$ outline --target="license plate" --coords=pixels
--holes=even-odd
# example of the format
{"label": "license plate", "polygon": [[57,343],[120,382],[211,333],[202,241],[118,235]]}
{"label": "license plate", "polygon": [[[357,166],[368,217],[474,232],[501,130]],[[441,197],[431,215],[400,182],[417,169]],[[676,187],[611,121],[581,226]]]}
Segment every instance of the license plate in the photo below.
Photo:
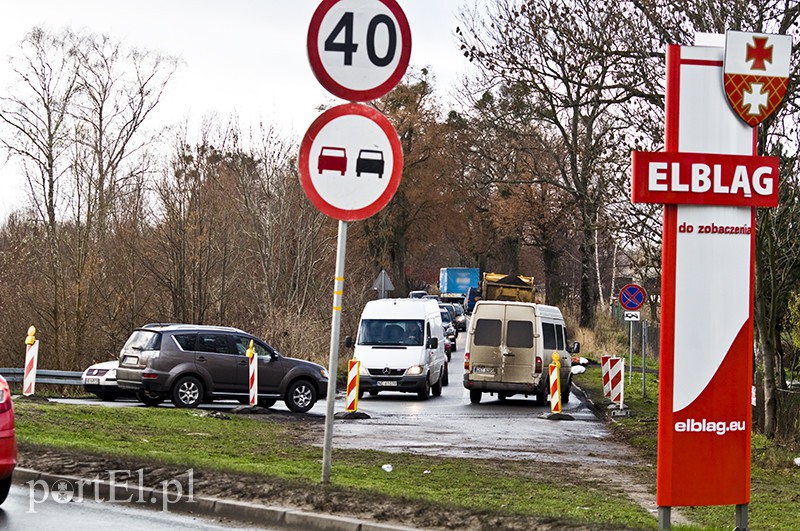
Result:
{"label": "license plate", "polygon": [[86,384],[91,385],[96,385],[100,383],[100,379],[98,378],[86,378]]}
{"label": "license plate", "polygon": [[379,386],[386,387],[390,387],[397,386],[397,381],[377,381],[377,385]]}
{"label": "license plate", "polygon": [[122,364],[130,365],[134,365],[138,364],[138,357],[134,356],[124,356],[123,361],[122,359]]}
{"label": "license plate", "polygon": [[495,375],[496,373],[496,368],[492,367],[486,367],[478,366],[473,368],[473,373],[476,374]]}

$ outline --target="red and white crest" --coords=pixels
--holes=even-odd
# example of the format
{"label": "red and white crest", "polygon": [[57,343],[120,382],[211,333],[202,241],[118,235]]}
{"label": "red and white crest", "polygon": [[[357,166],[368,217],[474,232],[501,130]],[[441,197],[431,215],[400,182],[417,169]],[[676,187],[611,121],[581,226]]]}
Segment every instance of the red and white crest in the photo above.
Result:
{"label": "red and white crest", "polygon": [[788,35],[768,34],[727,31],[724,60],[724,87],[729,103],[738,116],[751,126],[756,126],[775,111],[785,95],[788,84],[792,43],[792,37]]}

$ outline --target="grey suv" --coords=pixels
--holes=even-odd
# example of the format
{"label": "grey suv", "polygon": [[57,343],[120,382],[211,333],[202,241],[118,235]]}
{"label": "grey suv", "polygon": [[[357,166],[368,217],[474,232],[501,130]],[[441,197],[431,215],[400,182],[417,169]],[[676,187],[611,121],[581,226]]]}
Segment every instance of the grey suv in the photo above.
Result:
{"label": "grey suv", "polygon": [[249,402],[249,366],[246,351],[252,339],[258,360],[258,404],[268,408],[282,398],[290,410],[297,412],[307,412],[313,406],[317,399],[327,393],[328,374],[325,368],[312,362],[285,357],[259,338],[235,328],[170,323],[166,324],[149,324],[134,331],[120,352],[117,380],[119,388],[134,391],[140,401],[148,405],[157,405],[169,397],[176,407],[195,408],[202,402],[217,399],[237,399],[244,404]]}

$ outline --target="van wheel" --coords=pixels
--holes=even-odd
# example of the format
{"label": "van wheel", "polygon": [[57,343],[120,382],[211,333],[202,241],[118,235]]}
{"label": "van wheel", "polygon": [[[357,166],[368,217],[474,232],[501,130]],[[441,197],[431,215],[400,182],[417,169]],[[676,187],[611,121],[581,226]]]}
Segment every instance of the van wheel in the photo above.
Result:
{"label": "van wheel", "polygon": [[568,378],[566,386],[561,386],[561,400],[562,404],[569,403],[572,384],[572,379],[571,374],[569,378]]}
{"label": "van wheel", "polygon": [[171,402],[178,408],[195,408],[201,403],[203,396],[203,385],[198,379],[192,376],[186,376],[177,381],[172,390]]}
{"label": "van wheel", "polygon": [[443,382],[443,386],[448,386],[449,384],[449,370],[448,365],[446,362],[444,366]]}
{"label": "van wheel", "polygon": [[482,392],[478,390],[470,390],[470,402],[473,404],[479,404],[481,400],[482,396]]}
{"label": "van wheel", "polygon": [[304,413],[310,410],[317,400],[316,391],[313,385],[306,380],[298,380],[291,384],[286,392],[285,401],[286,405],[291,411],[299,413]]}
{"label": "van wheel", "polygon": [[434,397],[438,397],[441,396],[442,392],[443,382],[443,371],[442,371],[436,383],[432,386],[431,390]]}
{"label": "van wheel", "polygon": [[547,405],[549,402],[549,396],[546,389],[549,389],[549,381],[544,389],[540,389],[536,391],[536,398],[540,405]]}
{"label": "van wheel", "polygon": [[153,407],[158,405],[164,401],[166,397],[162,395],[157,395],[145,390],[141,390],[136,392],[136,398],[145,405],[148,406]]}
{"label": "van wheel", "polygon": [[421,400],[428,400],[429,396],[430,396],[431,386],[428,377],[426,377],[423,388],[418,393],[418,398]]}

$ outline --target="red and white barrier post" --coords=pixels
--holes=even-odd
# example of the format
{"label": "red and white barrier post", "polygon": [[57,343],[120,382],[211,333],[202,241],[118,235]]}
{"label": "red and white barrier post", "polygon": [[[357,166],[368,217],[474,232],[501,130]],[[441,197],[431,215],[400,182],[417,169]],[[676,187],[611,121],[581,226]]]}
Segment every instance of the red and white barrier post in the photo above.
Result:
{"label": "red and white barrier post", "polygon": [[611,388],[609,371],[610,359],[613,357],[609,355],[602,355],[601,358],[601,366],[604,396],[607,398],[611,398]]}
{"label": "red and white barrier post", "polygon": [[257,405],[258,377],[258,359],[254,351],[254,342],[251,338],[246,354],[249,360],[249,403],[251,407]]}
{"label": "red and white barrier post", "polygon": [[551,413],[561,413],[562,409],[560,382],[560,371],[561,365],[559,360],[559,356],[557,353],[553,353],[552,357],[553,361],[549,366],[550,395]]}
{"label": "red and white barrier post", "polygon": [[25,341],[26,347],[26,354],[23,384],[23,395],[28,396],[33,395],[35,391],[35,384],[38,361],[38,353],[39,341],[35,339],[36,329],[33,325],[28,330],[28,334]]}
{"label": "red and white barrier post", "polygon": [[348,367],[347,391],[346,398],[346,412],[356,412],[358,409],[358,401],[360,376],[360,362],[356,360],[348,360]]}
{"label": "red and white barrier post", "polygon": [[617,404],[620,410],[624,408],[624,362],[623,358],[617,357],[611,357],[609,360],[609,378],[611,390],[611,401]]}

